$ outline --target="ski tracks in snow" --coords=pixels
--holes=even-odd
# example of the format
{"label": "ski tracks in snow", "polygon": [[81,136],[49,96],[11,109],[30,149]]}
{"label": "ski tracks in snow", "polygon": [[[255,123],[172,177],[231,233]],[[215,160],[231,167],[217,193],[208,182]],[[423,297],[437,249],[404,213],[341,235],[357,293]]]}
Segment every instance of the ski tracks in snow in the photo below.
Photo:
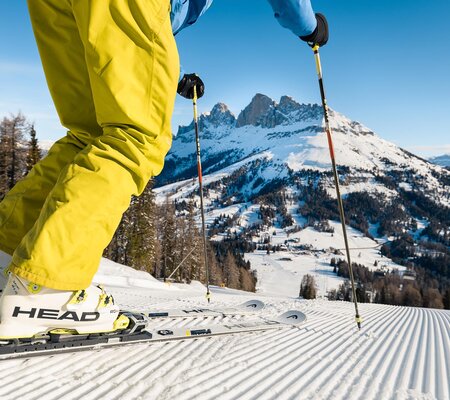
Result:
{"label": "ski tracks in snow", "polygon": [[[0,361],[0,399],[42,400],[101,399],[115,400],[148,399],[174,400],[189,399],[297,400],[302,399],[393,399],[397,400],[424,399],[450,399],[450,312],[428,309],[360,304],[364,319],[362,331],[358,331],[353,319],[354,311],[350,303],[318,301],[300,301],[275,298],[261,298],[269,305],[260,315],[268,318],[287,309],[299,309],[307,314],[308,321],[298,328],[288,328],[280,330],[168,343],[142,344],[84,352],[18,360]],[[193,323],[198,325],[239,320],[231,317],[209,317],[200,319],[160,320],[158,327],[186,326]],[[241,303],[243,296],[233,296],[233,301]],[[192,304],[201,304],[198,298],[187,301]],[[220,300],[226,301],[230,296],[223,295]],[[177,305],[173,299],[169,305]]]}

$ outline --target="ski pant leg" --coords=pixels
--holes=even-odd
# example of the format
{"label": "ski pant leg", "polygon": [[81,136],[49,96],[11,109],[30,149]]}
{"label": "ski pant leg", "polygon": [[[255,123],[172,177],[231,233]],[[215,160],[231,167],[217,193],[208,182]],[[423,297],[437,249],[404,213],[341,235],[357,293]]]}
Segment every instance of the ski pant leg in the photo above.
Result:
{"label": "ski pant leg", "polygon": [[62,169],[72,161],[77,153],[81,150],[77,145],[71,142],[71,138],[68,136],[61,139],[52,146],[47,156],[35,165],[31,171],[10,190],[0,204],[0,250],[12,255],[21,241],[33,226],[39,216],[41,210],[48,195],[54,186]]}
{"label": "ski pant leg", "polygon": [[[74,290],[87,287],[96,271],[103,251],[111,239],[123,213],[128,207],[131,195],[138,195],[143,191],[150,178],[162,170],[164,158],[171,145],[170,121],[173,109],[179,72],[179,60],[169,18],[169,0],[46,0],[44,2],[58,4],[62,1],[69,4],[84,48],[84,60],[87,67],[97,121],[102,129],[102,135],[97,137],[75,156],[72,162],[63,169],[48,197],[36,222],[20,243],[13,255],[12,269],[16,274],[41,285],[63,290]],[[46,78],[55,85],[66,85],[65,76],[56,72]],[[60,48],[56,55],[67,50],[64,41],[60,38]],[[53,52],[40,51],[43,58],[56,56]],[[36,29],[47,30],[44,24]]]}
{"label": "ski pant leg", "polygon": [[[29,2],[29,10],[50,92],[60,118],[61,124],[69,130],[66,136],[54,144],[45,158],[36,164],[32,170],[10,190],[0,204],[0,250],[12,255],[23,238],[36,222],[47,196],[53,188],[62,170],[74,159],[76,155],[94,139],[102,134],[102,130],[97,121],[88,72],[84,59],[85,52],[70,5],[67,0],[58,2],[43,0]],[[54,79],[55,75],[62,79]]]}

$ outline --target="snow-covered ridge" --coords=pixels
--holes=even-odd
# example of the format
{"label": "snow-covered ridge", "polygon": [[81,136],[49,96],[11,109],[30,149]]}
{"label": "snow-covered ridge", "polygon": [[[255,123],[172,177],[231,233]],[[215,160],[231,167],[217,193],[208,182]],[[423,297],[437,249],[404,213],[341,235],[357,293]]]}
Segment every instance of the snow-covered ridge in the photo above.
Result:
{"label": "snow-covered ridge", "polygon": [[[287,96],[283,96],[279,103],[258,93],[236,119],[225,104],[219,103],[208,113],[204,113],[200,119],[200,123],[203,157],[206,161],[215,154],[230,149],[238,151],[241,159],[269,148],[280,162],[285,162],[289,156],[305,161],[289,166],[294,170],[307,167],[321,167],[330,165],[327,143],[323,131],[323,113],[320,105],[302,104]],[[360,123],[352,120],[331,109],[330,118],[339,164],[354,168],[369,169],[375,168],[386,169],[386,159],[391,165],[404,166],[414,166],[421,169],[430,167],[427,162],[404,151],[395,145],[378,137],[374,132]],[[195,151],[193,129],[193,123],[185,127],[181,126],[174,141],[173,147],[168,156],[168,161],[179,160],[192,155]]]}
{"label": "snow-covered ridge", "polygon": [[[323,126],[323,113],[320,105],[302,104],[287,96],[283,96],[279,103],[258,93],[236,119],[224,103],[217,104],[210,113],[203,114],[200,119],[202,158],[205,174],[222,174],[224,168],[237,170],[237,165],[248,160],[248,169],[252,171],[253,180],[262,179],[266,184],[274,179],[282,179],[292,173],[310,170],[325,173],[329,171],[331,166],[328,145]],[[449,206],[448,190],[442,184],[450,175],[448,171],[408,152],[383,139],[359,122],[350,119],[336,111],[330,110],[330,118],[337,164],[341,167],[347,167],[353,180],[359,180],[366,190],[390,198],[395,195],[392,190],[375,183],[376,177],[386,175],[393,171],[413,177],[418,181],[422,191],[434,196],[433,200]],[[181,127],[166,160],[166,166],[157,182],[167,183],[196,176],[195,159],[195,137],[192,124],[186,127]],[[263,161],[271,158],[269,164],[263,163],[264,168],[249,163],[256,154]],[[410,188],[418,183],[404,178],[402,189]],[[343,192],[348,193],[359,189],[356,185],[343,186]],[[255,194],[262,187],[246,188],[247,195]]]}
{"label": "snow-covered ridge", "polygon": [[[320,105],[300,104],[288,96],[283,96],[279,104],[266,96],[257,94],[249,105],[242,111],[237,119],[222,102],[216,105],[210,113],[202,115],[200,122],[203,157],[206,161],[215,154],[231,148],[238,151],[241,159],[268,149],[275,155],[274,161],[287,162],[287,166],[295,171],[306,168],[316,168],[320,170],[330,166],[329,151],[323,129],[323,113]],[[425,161],[414,157],[393,144],[380,138],[371,130],[360,123],[352,120],[331,109],[330,116],[338,162],[342,165],[358,169],[386,169],[386,159],[391,165],[404,166],[415,166],[422,169],[430,167]],[[183,159],[193,154],[194,148],[193,124],[180,128],[167,161]]]}

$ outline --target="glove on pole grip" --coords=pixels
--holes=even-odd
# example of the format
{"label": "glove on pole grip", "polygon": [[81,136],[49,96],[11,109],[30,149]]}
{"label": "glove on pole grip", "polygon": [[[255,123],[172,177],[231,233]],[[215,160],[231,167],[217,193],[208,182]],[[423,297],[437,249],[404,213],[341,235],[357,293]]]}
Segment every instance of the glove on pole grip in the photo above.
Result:
{"label": "glove on pole grip", "polygon": [[323,46],[328,42],[329,38],[329,30],[328,23],[325,16],[320,13],[315,13],[317,24],[316,28],[310,35],[304,36],[300,36],[300,39],[308,43],[312,48],[316,45]]}
{"label": "glove on pole grip", "polygon": [[183,97],[189,99],[194,99],[194,87],[196,90],[196,94],[197,98],[201,98],[203,96],[205,87],[203,82],[197,74],[193,73],[194,74],[185,74],[179,83],[178,82],[177,93]]}

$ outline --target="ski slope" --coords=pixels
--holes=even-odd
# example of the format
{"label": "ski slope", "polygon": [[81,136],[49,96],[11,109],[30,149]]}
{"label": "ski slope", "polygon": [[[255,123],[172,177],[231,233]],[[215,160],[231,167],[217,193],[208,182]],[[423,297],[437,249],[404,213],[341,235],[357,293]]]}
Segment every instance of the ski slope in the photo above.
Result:
{"label": "ski slope", "polygon": [[[362,329],[359,333],[353,320],[354,312],[352,304],[322,300],[306,301],[285,294],[281,283],[278,293],[264,293],[264,287],[257,295],[223,288],[213,288],[212,306],[234,305],[255,297],[266,303],[266,308],[256,317],[208,317],[203,319],[161,320],[151,324],[164,328],[227,322],[241,318],[260,318],[273,316],[287,309],[298,309],[307,315],[308,321],[299,328],[160,344],[136,344],[124,347],[0,362],[0,399],[19,399],[23,400],[52,399],[124,399],[172,399],[255,399],[450,399],[450,311],[365,304],[359,306],[364,320]],[[117,301],[124,307],[143,310],[156,305],[163,308],[206,306],[204,287],[198,283],[191,285],[163,284],[147,275],[110,262],[104,262],[95,280],[109,286]]]}

